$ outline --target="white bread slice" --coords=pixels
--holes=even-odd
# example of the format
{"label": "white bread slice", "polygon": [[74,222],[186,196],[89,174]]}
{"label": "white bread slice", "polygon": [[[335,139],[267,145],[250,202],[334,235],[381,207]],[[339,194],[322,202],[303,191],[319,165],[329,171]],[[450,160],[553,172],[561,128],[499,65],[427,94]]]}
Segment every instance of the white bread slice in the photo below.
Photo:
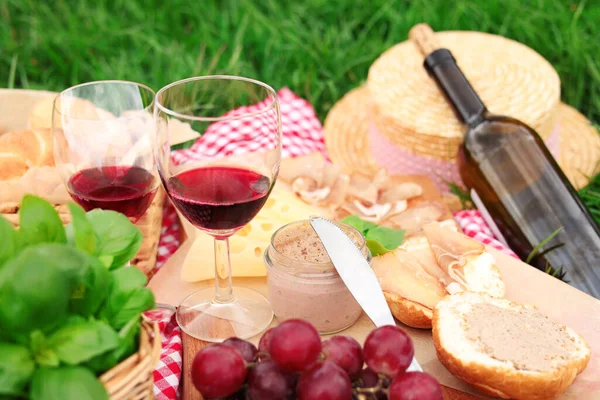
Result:
{"label": "white bread slice", "polygon": [[[517,304],[505,299],[500,299],[481,293],[464,292],[447,297],[436,305],[433,314],[432,333],[437,355],[442,364],[454,375],[485,393],[496,397],[533,400],[550,399],[557,397],[566,391],[577,375],[585,369],[590,358],[591,352],[584,339],[571,329],[551,321],[532,306]],[[523,360],[518,364],[507,358],[493,357],[488,353],[498,352],[505,344],[523,357],[524,352],[518,352],[519,347],[526,348],[533,339],[537,345],[547,348],[555,343],[548,335],[553,332],[560,337],[563,354],[559,357],[554,357],[535,367],[523,364]],[[477,340],[483,340],[480,335],[476,340],[469,331],[476,328],[467,325],[466,320],[476,307],[483,307],[487,307],[485,317],[480,318],[486,329],[491,329],[498,341],[494,343],[487,341],[486,348]],[[523,318],[522,323],[495,324],[500,318],[495,318],[506,314],[505,310],[509,310],[511,318]],[[540,328],[541,320],[545,325],[544,329]]]}

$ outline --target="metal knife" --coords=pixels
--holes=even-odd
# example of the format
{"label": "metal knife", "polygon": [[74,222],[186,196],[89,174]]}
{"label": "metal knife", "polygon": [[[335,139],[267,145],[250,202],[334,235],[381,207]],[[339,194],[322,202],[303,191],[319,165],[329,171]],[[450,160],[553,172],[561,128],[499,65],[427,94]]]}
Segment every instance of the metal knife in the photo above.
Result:
{"label": "metal knife", "polygon": [[[311,225],[321,240],[333,264],[341,278],[353,296],[368,316],[377,327],[388,325],[396,325],[393,317],[376,276],[363,254],[338,225],[332,221],[319,217],[310,219]],[[423,371],[414,357],[408,371]]]}

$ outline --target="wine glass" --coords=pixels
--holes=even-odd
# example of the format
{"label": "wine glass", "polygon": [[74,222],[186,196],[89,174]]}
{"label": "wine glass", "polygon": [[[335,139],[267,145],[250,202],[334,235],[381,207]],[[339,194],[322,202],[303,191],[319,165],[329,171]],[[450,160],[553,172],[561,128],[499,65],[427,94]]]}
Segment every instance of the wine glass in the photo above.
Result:
{"label": "wine glass", "polygon": [[[266,84],[252,79],[232,76],[206,76],[186,79],[171,84],[161,89],[157,94],[155,106],[155,117],[157,125],[157,163],[159,174],[169,196],[179,213],[198,229],[214,237],[215,273],[215,289],[209,288],[194,293],[183,300],[177,311],[177,322],[187,334],[205,341],[218,342],[234,335],[243,338],[249,338],[263,331],[271,322],[274,313],[264,295],[248,288],[238,287],[232,288],[228,238],[254,218],[264,205],[275,183],[281,158],[281,116],[276,92]],[[185,123],[202,136],[194,146],[197,156],[176,164],[171,160],[169,134],[178,128]]]}
{"label": "wine glass", "polygon": [[155,143],[155,125],[152,113],[155,94],[149,87],[138,83],[123,81],[97,81],[74,86],[60,93],[54,101],[52,123],[55,161],[67,189],[73,200],[87,211],[98,208],[122,213],[135,223],[148,209],[157,191],[159,183],[154,162],[153,147]]}

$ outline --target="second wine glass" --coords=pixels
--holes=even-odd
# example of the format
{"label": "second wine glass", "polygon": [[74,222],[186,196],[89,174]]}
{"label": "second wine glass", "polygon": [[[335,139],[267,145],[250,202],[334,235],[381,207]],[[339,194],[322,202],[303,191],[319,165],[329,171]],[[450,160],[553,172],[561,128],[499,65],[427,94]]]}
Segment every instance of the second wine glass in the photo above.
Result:
{"label": "second wine glass", "polygon": [[[232,288],[228,238],[252,220],[264,205],[275,183],[279,168],[281,153],[281,118],[276,92],[266,84],[252,79],[229,76],[208,76],[187,79],[170,84],[156,93],[155,116],[157,127],[157,163],[160,176],[170,198],[181,215],[197,228],[214,237],[215,275],[215,289],[205,289],[192,294],[183,300],[177,311],[177,322],[187,334],[205,341],[218,342],[232,336],[249,338],[263,331],[274,317],[271,308],[264,295],[248,288],[240,287]],[[177,129],[185,123],[202,136],[190,156],[177,163],[171,161],[169,132]]]}
{"label": "second wine glass", "polygon": [[67,189],[73,200],[87,211],[97,208],[121,213],[136,223],[150,206],[160,183],[156,176],[153,152],[155,140],[155,127],[152,112],[155,93],[145,85],[124,81],[97,81],[74,86],[60,93],[54,101],[53,114],[53,128],[55,161]]}

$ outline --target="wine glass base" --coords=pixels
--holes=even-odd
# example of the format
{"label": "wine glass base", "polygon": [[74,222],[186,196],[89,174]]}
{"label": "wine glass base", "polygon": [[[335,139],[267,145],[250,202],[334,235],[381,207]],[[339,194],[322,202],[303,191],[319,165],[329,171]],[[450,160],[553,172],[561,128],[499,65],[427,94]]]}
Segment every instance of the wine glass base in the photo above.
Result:
{"label": "wine glass base", "polygon": [[273,319],[273,312],[267,299],[258,292],[247,288],[233,287],[234,301],[227,303],[215,303],[215,288],[209,288],[198,291],[185,298],[178,308],[176,316],[178,324],[185,333],[197,339],[209,342],[220,342],[230,337],[235,336],[243,339],[247,339],[257,335],[266,329]]}

